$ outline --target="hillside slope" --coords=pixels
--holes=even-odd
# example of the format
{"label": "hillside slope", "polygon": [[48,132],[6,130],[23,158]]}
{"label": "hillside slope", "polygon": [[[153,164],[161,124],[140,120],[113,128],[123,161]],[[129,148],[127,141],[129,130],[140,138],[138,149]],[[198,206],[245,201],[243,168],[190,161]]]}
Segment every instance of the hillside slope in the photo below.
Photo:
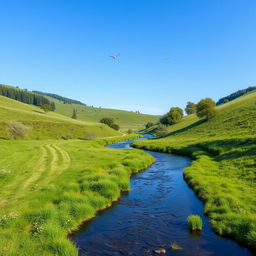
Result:
{"label": "hillside slope", "polygon": [[88,106],[77,104],[64,104],[63,102],[50,97],[48,97],[49,100],[54,102],[56,107],[55,112],[65,116],[70,117],[72,114],[73,109],[77,109],[77,114],[78,120],[81,120],[89,122],[99,122],[101,118],[106,117],[110,117],[114,118],[115,122],[122,127],[129,128],[140,128],[148,122],[156,122],[159,120],[159,116],[150,115],[137,113],[129,111],[120,110],[103,108],[99,108]]}
{"label": "hillside slope", "polygon": [[186,117],[178,124],[171,126],[169,135],[164,138],[144,141],[140,141],[133,143],[136,147],[164,152],[173,152],[188,155],[194,158],[192,165],[185,170],[184,174],[187,181],[205,203],[205,213],[209,215],[213,228],[218,233],[233,238],[242,243],[256,249],[256,157],[256,91],[247,95],[241,97],[233,101],[217,107],[217,116],[208,122],[204,122],[200,120],[194,115]]}
{"label": "hillside slope", "polygon": [[27,126],[30,130],[28,133],[27,138],[34,139],[44,139],[53,138],[57,139],[61,138],[65,139],[74,138],[80,138],[84,139],[89,138],[116,136],[120,135],[120,133],[115,131],[107,126],[102,124],[82,121],[74,120],[69,117],[65,116],[52,112],[46,113],[38,107],[7,98],[3,96],[0,96],[0,138],[10,138],[11,136],[8,125],[9,125],[9,121],[14,120],[19,122]]}

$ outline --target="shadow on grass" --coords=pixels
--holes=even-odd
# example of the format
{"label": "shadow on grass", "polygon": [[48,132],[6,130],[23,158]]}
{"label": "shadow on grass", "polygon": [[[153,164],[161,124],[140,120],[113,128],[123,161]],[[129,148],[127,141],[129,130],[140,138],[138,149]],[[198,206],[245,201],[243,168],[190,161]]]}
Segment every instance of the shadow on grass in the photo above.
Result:
{"label": "shadow on grass", "polygon": [[35,110],[31,110],[34,112],[42,114],[46,114],[46,113],[41,111]]}
{"label": "shadow on grass", "polygon": [[[240,157],[246,157],[246,156],[250,157],[255,156],[255,160],[256,159],[256,138],[251,138],[239,139],[237,138],[235,139],[218,140],[216,141],[206,142],[198,144],[199,147],[207,151],[214,156],[215,156],[215,161],[219,161],[231,159],[236,159]],[[251,167],[256,167],[256,160],[255,164],[250,164]]]}
{"label": "shadow on grass", "polygon": [[206,121],[204,120],[200,120],[188,126],[175,131],[171,132],[164,136],[165,137],[172,135],[178,134],[179,133],[184,132],[201,124]]}

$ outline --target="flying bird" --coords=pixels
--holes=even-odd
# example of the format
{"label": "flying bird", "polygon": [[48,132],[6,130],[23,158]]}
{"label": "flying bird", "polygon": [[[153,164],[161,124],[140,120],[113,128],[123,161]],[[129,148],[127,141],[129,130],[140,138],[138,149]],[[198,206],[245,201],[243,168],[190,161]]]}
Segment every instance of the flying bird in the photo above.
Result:
{"label": "flying bird", "polygon": [[121,55],[119,54],[110,56],[109,57],[115,60]]}

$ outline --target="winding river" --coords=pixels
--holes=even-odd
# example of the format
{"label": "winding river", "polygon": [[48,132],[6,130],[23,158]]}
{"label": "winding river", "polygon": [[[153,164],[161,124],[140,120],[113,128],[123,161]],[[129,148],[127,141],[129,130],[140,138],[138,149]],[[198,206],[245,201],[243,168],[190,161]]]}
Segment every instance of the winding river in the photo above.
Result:
{"label": "winding river", "polygon": [[[131,191],[124,193],[118,202],[114,203],[112,207],[100,212],[97,217],[85,223],[71,238],[75,244],[79,247],[79,255],[97,256],[98,255],[157,255],[153,250],[161,248],[166,250],[165,255],[200,256],[216,255],[217,256],[237,256],[254,255],[248,249],[241,247],[233,241],[222,238],[214,234],[210,226],[209,221],[203,213],[203,205],[186,183],[183,178],[183,169],[189,165],[191,161],[189,158],[168,154],[146,151],[153,156],[156,160],[154,164],[143,172],[131,177]],[[186,218],[192,214],[197,214],[202,217],[204,225],[201,234],[194,235],[189,232]],[[112,144],[108,147],[119,149],[130,148],[130,141]],[[175,251],[170,248],[170,244],[175,242],[184,249]]]}

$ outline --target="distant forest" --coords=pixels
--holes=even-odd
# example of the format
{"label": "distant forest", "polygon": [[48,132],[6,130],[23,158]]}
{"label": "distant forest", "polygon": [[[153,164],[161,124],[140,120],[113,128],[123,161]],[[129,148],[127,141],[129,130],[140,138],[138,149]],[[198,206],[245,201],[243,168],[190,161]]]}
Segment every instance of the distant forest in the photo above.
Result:
{"label": "distant forest", "polygon": [[87,105],[79,101],[68,98],[55,94],[42,92],[40,91],[33,91],[33,92],[41,95],[48,96],[61,101],[65,104],[72,104],[85,105],[85,106]]}
{"label": "distant forest", "polygon": [[248,87],[247,89],[239,90],[231,94],[220,99],[219,100],[217,103],[217,105],[220,105],[228,102],[233,100],[250,92],[256,90],[256,86],[251,86],[253,87]]}
{"label": "distant forest", "polygon": [[42,95],[37,94],[29,91],[20,89],[17,86],[17,88],[1,84],[0,85],[0,95],[19,101],[24,103],[31,104],[37,106],[47,105],[51,105],[55,104],[53,102],[51,103],[47,98]]}

